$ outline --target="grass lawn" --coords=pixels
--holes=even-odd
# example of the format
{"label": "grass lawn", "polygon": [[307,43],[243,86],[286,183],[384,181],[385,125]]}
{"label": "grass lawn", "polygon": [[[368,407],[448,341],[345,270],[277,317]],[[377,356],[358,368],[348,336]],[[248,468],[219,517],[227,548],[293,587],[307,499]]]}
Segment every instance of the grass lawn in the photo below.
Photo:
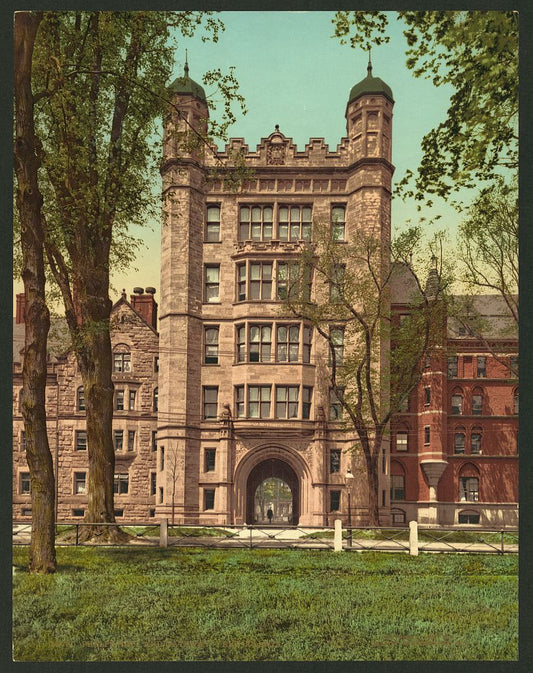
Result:
{"label": "grass lawn", "polygon": [[36,577],[27,573],[28,547],[14,549],[13,632],[15,661],[39,661],[276,660],[515,660],[518,656],[518,556],[438,554],[413,557],[403,554],[276,550],[232,550],[71,547],[57,548],[58,574]]}

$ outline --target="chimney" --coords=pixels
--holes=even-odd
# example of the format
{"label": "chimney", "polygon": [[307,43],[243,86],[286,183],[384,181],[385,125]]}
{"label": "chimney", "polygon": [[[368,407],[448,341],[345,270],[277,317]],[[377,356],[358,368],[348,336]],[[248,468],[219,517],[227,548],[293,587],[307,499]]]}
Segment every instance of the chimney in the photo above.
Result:
{"label": "chimney", "polygon": [[134,309],[157,331],[157,315],[158,305],[154,298],[154,295],[156,291],[154,287],[147,287],[146,290],[137,286],[133,290],[134,294],[130,295],[130,302]]}
{"label": "chimney", "polygon": [[17,293],[16,296],[16,315],[15,320],[16,324],[21,324],[25,322],[25,293]]}

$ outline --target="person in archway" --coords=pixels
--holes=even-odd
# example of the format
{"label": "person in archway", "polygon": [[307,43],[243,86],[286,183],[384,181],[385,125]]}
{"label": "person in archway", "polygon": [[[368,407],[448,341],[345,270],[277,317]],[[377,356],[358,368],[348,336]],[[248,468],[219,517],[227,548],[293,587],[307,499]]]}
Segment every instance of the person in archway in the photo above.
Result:
{"label": "person in archway", "polygon": [[273,516],[273,512],[271,508],[270,507],[267,511],[267,517],[270,525],[272,522]]}

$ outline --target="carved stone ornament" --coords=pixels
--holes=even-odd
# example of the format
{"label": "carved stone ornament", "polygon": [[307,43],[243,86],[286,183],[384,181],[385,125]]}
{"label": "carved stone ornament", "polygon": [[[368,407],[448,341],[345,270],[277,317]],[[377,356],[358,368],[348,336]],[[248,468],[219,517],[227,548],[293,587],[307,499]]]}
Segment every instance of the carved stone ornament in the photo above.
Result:
{"label": "carved stone ornament", "polygon": [[272,165],[283,165],[285,162],[285,145],[279,141],[270,144],[267,149],[267,164]]}

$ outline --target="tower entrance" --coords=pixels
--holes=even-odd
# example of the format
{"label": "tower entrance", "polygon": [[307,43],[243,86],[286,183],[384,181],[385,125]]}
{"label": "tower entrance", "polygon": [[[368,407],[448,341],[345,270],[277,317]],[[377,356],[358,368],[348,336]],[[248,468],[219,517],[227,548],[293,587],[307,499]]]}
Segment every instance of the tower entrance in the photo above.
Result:
{"label": "tower entrance", "polygon": [[284,461],[272,458],[264,461],[255,466],[248,477],[246,491],[246,522],[254,524],[268,524],[270,519],[268,513],[270,509],[272,515],[271,520],[272,524],[287,525],[297,524],[299,517],[299,502],[300,498],[298,477],[292,468]]}

